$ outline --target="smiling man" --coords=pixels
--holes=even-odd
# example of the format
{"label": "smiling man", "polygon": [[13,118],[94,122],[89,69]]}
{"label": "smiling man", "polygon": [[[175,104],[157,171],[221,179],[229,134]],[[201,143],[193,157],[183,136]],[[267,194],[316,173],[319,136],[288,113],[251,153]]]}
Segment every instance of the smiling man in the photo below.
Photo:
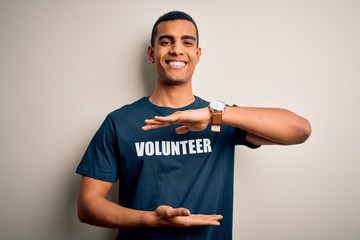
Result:
{"label": "smiling man", "polygon": [[168,85],[186,84],[187,87],[191,87],[191,79],[194,72],[196,64],[199,62],[201,54],[201,48],[198,47],[197,42],[197,30],[192,22],[185,20],[177,20],[175,21],[166,21],[157,25],[157,33],[155,36],[154,45],[148,47],[148,55],[150,60],[155,63],[158,75],[157,78],[157,83],[160,84]]}
{"label": "smiling man", "polygon": [[[310,136],[311,128],[307,120],[285,109],[228,106],[221,101],[208,102],[193,94],[192,87],[192,77],[201,56],[198,29],[193,19],[186,13],[175,11],[161,16],[154,25],[151,37],[151,45],[147,48],[148,59],[156,66],[157,74],[155,91],[148,97],[144,97],[109,114],[91,141],[76,171],[83,176],[78,201],[78,216],[82,222],[99,226],[119,229],[116,240],[127,239],[145,239],[149,240],[170,239],[232,240],[234,149],[236,145],[243,145],[254,149],[265,144],[280,144],[285,145],[302,143]],[[116,181],[119,181],[119,204],[113,203],[105,198]]]}

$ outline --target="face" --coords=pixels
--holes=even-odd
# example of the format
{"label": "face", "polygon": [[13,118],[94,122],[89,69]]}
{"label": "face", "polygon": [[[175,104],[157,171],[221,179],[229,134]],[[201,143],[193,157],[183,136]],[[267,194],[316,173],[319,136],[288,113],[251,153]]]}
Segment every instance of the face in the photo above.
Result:
{"label": "face", "polygon": [[155,42],[154,47],[148,46],[148,56],[150,61],[156,65],[158,81],[165,84],[169,84],[173,85],[186,83],[190,82],[196,66],[200,59],[201,53],[201,49],[197,47],[196,28],[190,21],[184,20],[177,20],[173,21],[168,21],[162,22],[157,25],[157,34],[155,38]]}

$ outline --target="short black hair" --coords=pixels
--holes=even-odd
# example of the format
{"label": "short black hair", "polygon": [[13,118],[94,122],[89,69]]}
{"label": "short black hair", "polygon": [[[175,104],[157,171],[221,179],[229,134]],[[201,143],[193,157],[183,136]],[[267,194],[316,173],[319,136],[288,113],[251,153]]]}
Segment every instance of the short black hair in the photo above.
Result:
{"label": "short black hair", "polygon": [[155,23],[152,30],[151,37],[151,46],[154,47],[155,43],[155,39],[157,32],[157,25],[162,22],[166,21],[181,20],[187,20],[194,24],[194,25],[196,29],[197,46],[199,46],[199,32],[196,24],[192,17],[186,13],[179,11],[171,11],[161,16]]}

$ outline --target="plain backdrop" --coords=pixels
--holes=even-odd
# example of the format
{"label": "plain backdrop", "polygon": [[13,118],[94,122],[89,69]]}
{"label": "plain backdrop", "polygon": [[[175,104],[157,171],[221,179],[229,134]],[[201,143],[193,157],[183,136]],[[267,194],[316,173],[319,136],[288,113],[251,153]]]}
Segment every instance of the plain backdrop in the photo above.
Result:
{"label": "plain backdrop", "polygon": [[[37,0],[0,0],[0,240],[39,240],[112,239],[116,231],[81,224],[76,217],[76,201],[80,178],[74,172],[91,138],[109,112],[152,92],[155,74],[153,67],[145,57],[152,25],[161,14],[173,10],[182,10],[192,15],[198,24],[203,55],[193,79],[195,94],[207,100],[220,99],[230,104],[245,106],[278,107],[289,109],[309,119],[312,124],[313,134],[305,144],[293,146],[264,146],[257,150],[238,147],[236,151],[234,217],[234,240],[360,240],[360,149],[358,142],[360,131],[359,95],[360,63],[360,1],[352,0],[264,0],[210,1],[70,0],[55,1]],[[116,191],[108,197],[116,200]]]}

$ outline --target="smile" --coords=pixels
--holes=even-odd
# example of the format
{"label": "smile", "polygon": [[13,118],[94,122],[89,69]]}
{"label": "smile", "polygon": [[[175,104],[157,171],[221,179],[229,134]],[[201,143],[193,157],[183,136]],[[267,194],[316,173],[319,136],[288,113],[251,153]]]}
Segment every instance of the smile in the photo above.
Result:
{"label": "smile", "polygon": [[170,67],[180,69],[184,67],[187,63],[183,61],[176,61],[168,60],[167,62],[166,60],[166,65],[167,63]]}

